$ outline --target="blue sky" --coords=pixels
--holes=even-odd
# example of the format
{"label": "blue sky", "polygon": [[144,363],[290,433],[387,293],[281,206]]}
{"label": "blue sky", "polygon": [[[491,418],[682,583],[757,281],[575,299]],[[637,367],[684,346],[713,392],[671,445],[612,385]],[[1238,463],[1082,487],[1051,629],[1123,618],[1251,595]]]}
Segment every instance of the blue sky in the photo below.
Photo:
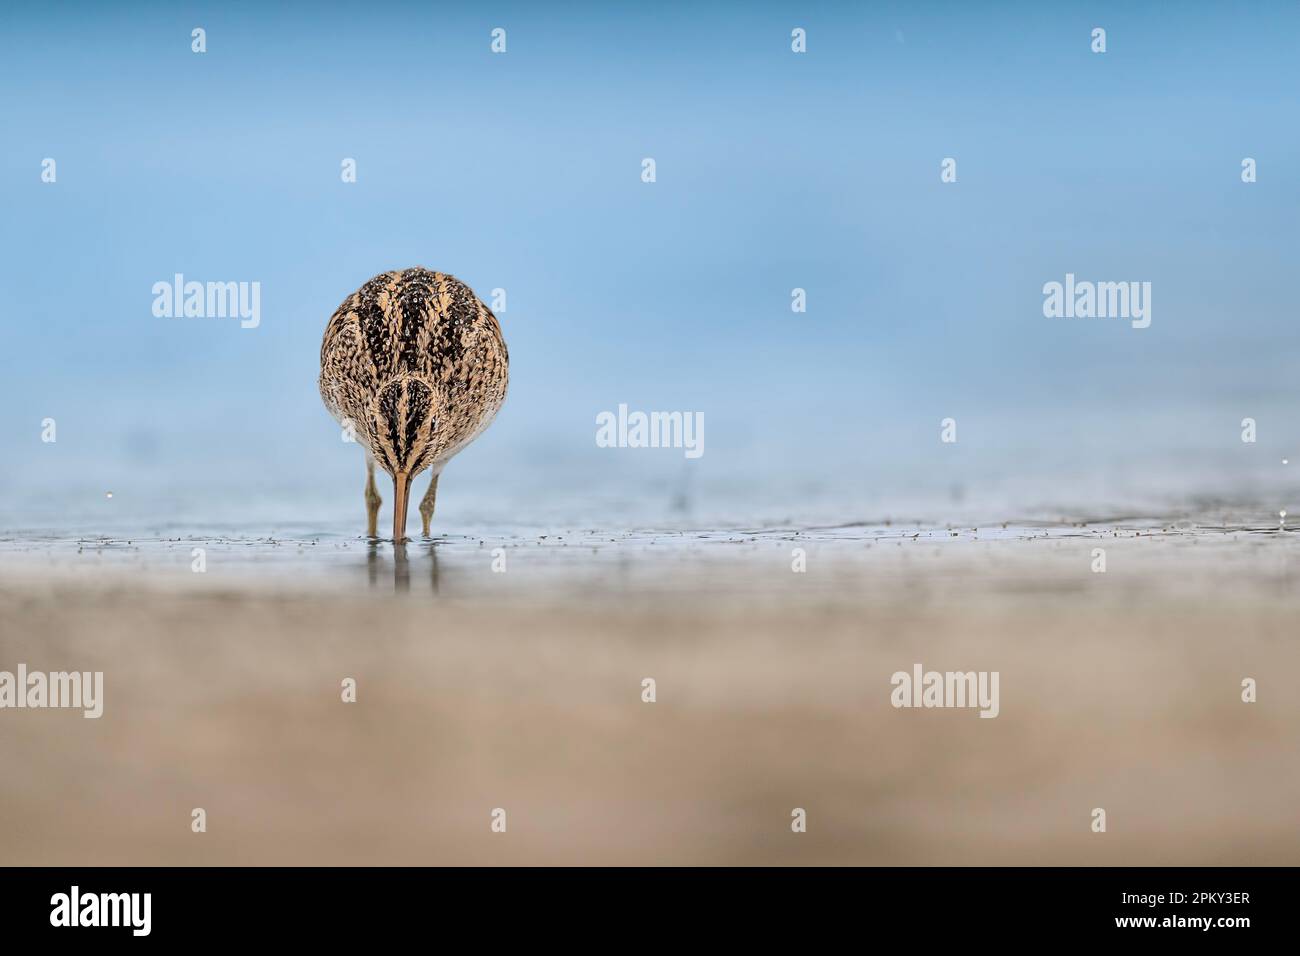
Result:
{"label": "blue sky", "polygon": [[[1300,149],[1295,113],[1300,7],[1294,4],[380,4],[57,4],[0,13],[5,132],[0,168],[4,367],[0,491],[11,504],[66,487],[185,485],[213,497],[275,492],[334,507],[359,496],[360,452],[342,444],[315,391],[320,334],[337,304],[372,274],[417,263],[458,275],[481,295],[508,290],[502,321],[512,356],[511,394],[496,424],[446,472],[483,494],[514,502],[688,481],[680,452],[596,449],[595,414],[618,406],[705,413],[707,453],[691,465],[699,488],[742,488],[776,506],[803,487],[869,491],[979,483],[1015,472],[1057,487],[1077,472],[1180,460],[1191,471],[1225,461],[1245,475],[1300,445],[1294,365],[1300,343],[1293,283]],[[1044,319],[1041,286],[1065,276],[1153,283],[1153,325]],[[151,287],[179,272],[192,279],[262,283],[262,326],[153,317]],[[1259,448],[1242,449],[1237,423],[1247,414],[1261,421]],[[939,446],[939,419],[958,419],[959,448]],[[40,421],[57,419],[58,444],[40,444]],[[508,53],[490,53],[491,28],[507,29]],[[791,53],[790,30],[807,29],[808,53]],[[958,182],[939,182],[942,158],[957,159]],[[808,312],[790,312],[791,288],[807,289]],[[1258,183],[1240,182],[1244,156],[1258,160]],[[357,159],[358,183],[340,182],[342,158]],[[190,30],[206,29],[208,53],[191,53]],[[1107,53],[1089,51],[1094,26],[1107,29]],[[42,158],[56,159],[58,183],[41,183]],[[641,158],[656,159],[658,182],[641,182]]]}

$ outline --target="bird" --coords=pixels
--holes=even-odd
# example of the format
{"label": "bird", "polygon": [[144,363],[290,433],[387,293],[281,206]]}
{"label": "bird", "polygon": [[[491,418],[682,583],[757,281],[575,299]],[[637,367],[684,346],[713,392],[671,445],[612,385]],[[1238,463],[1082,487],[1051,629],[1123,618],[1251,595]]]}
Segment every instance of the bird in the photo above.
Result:
{"label": "bird", "polygon": [[392,478],[394,491],[393,542],[404,542],[411,480],[427,469],[433,476],[419,508],[425,537],[429,536],[439,477],[447,462],[489,426],[505,400],[508,382],[508,352],[499,321],[466,284],[448,274],[417,266],[375,275],[345,299],[331,317],[324,331],[318,387],[325,406],[350,439],[363,446],[366,454],[367,479],[364,493],[369,537],[376,538],[380,497],[374,481],[376,463]]}

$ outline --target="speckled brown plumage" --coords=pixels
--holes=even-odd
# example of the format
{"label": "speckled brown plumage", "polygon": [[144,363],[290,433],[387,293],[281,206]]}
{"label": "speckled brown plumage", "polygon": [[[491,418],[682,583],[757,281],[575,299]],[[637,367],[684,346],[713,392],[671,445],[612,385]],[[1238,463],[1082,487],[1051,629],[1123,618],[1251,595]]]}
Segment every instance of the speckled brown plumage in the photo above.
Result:
{"label": "speckled brown plumage", "polygon": [[356,439],[395,481],[395,539],[401,539],[405,521],[406,491],[412,478],[430,468],[435,482],[445,463],[488,426],[504,401],[508,376],[508,354],[498,321],[466,285],[449,275],[418,267],[381,274],[366,282],[340,305],[329,321],[322,344],[319,389],[325,405],[340,424],[352,423]]}

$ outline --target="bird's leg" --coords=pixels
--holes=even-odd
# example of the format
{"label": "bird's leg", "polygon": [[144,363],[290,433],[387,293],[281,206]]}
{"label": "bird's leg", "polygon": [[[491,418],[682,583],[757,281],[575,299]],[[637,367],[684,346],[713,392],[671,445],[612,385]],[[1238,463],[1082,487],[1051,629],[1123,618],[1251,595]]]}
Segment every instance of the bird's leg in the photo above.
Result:
{"label": "bird's leg", "polygon": [[394,523],[393,540],[396,545],[402,542],[406,539],[405,530],[411,477],[408,473],[399,471],[394,476],[394,489],[395,493],[394,508]]}
{"label": "bird's leg", "polygon": [[367,480],[364,494],[367,511],[367,535],[372,538],[377,537],[377,519],[380,506],[382,502],[375,483],[375,465],[373,459],[368,454],[366,458],[367,472]]}
{"label": "bird's leg", "polygon": [[435,473],[432,477],[429,487],[419,506],[419,510],[422,520],[424,537],[429,537],[431,519],[434,513],[435,501],[439,475]]}

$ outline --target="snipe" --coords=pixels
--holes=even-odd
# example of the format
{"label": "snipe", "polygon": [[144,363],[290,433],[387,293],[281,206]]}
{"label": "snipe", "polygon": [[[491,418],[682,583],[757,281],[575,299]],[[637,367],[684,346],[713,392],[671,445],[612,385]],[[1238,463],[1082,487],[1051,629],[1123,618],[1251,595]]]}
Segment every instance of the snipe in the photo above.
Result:
{"label": "snipe", "polygon": [[375,461],[392,477],[394,486],[394,543],[404,541],[409,492],[412,479],[428,468],[433,477],[420,507],[424,534],[428,536],[439,476],[445,464],[488,426],[505,400],[508,375],[508,354],[498,321],[467,285],[449,275],[416,267],[385,273],[370,279],[340,305],[329,321],[322,344],[319,389],[326,407],[366,451],[368,476],[365,491],[369,536],[376,536],[380,498],[373,479]]}

